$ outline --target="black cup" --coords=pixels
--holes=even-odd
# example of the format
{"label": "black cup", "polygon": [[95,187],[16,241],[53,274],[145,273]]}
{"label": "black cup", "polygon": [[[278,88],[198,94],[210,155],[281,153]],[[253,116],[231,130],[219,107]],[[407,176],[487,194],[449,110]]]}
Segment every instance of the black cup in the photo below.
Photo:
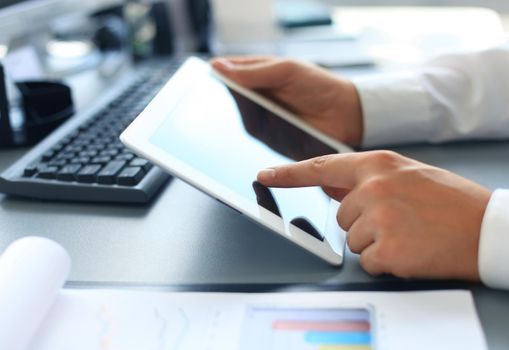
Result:
{"label": "black cup", "polygon": [[7,123],[3,123],[1,133],[0,146],[7,147],[23,146],[35,144],[44,138],[74,114],[74,107],[72,99],[71,89],[63,83],[51,81],[28,81],[16,84],[22,96],[21,101],[22,109],[24,116],[24,121],[21,127],[15,130],[5,130]]}

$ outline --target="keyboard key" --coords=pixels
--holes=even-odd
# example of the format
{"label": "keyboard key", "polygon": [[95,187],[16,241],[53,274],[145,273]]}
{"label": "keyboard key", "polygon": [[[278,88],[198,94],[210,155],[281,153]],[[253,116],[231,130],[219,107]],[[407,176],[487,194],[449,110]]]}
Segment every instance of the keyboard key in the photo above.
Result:
{"label": "keyboard key", "polygon": [[97,177],[97,182],[101,184],[112,184],[116,183],[116,176],[122,169],[126,164],[126,162],[124,161],[111,161],[100,171]]}
{"label": "keyboard key", "polygon": [[117,155],[118,155],[119,152],[115,149],[108,149],[100,152],[100,155],[103,156],[109,156],[113,157]]}
{"label": "keyboard key", "polygon": [[46,152],[45,152],[42,157],[43,162],[44,161],[48,161],[55,156],[55,152],[51,150],[50,150]]}
{"label": "keyboard key", "polygon": [[79,146],[84,147],[90,144],[91,142],[91,140],[89,139],[85,139],[77,138],[73,143],[73,145],[75,145]]}
{"label": "keyboard key", "polygon": [[93,164],[105,164],[111,161],[112,159],[111,157],[107,156],[101,156],[99,157],[94,157],[91,162]]}
{"label": "keyboard key", "polygon": [[134,186],[140,182],[143,177],[145,173],[142,168],[138,167],[126,167],[117,177],[117,184],[123,186]]}
{"label": "keyboard key", "polygon": [[59,142],[59,143],[54,146],[53,146],[51,150],[56,153],[60,152],[65,146],[63,144]]}
{"label": "keyboard key", "polygon": [[86,150],[89,151],[99,151],[103,150],[106,146],[104,144],[100,143],[96,144],[91,144],[86,147]]}
{"label": "keyboard key", "polygon": [[59,171],[57,175],[57,179],[63,181],[74,181],[76,173],[80,170],[81,166],[82,165],[75,164],[72,164],[65,166]]}
{"label": "keyboard key", "polygon": [[44,179],[55,179],[57,175],[58,169],[58,167],[44,167],[38,170],[40,171],[38,172],[37,177]]}
{"label": "keyboard key", "polygon": [[130,161],[134,159],[135,157],[135,155],[131,153],[122,153],[124,154],[120,154],[114,158],[117,160],[121,160]]}
{"label": "keyboard key", "polygon": [[76,154],[72,152],[65,152],[57,155],[56,158],[58,160],[71,160],[75,158]]}
{"label": "keyboard key", "polygon": [[146,160],[142,158],[136,158],[130,162],[129,165],[129,166],[136,167],[140,167],[146,172],[147,172],[152,168],[152,164]]}
{"label": "keyboard key", "polygon": [[121,143],[117,141],[110,144],[105,148],[108,149],[113,149],[119,151],[123,150],[125,148],[122,143]]}
{"label": "keyboard key", "polygon": [[88,123],[83,123],[83,124],[79,126],[78,130],[81,132],[84,132],[89,128],[90,124]]}
{"label": "keyboard key", "polygon": [[71,145],[66,147],[65,150],[67,152],[79,153],[80,152],[84,149],[83,148],[81,145],[77,145],[71,144]]}
{"label": "keyboard key", "polygon": [[118,136],[114,136],[110,137],[105,137],[100,140],[103,141],[103,142],[108,144],[114,142],[118,139]]}
{"label": "keyboard key", "polygon": [[60,143],[63,145],[65,145],[65,146],[69,144],[73,139],[72,137],[68,136],[66,137],[63,139],[62,139]]}
{"label": "keyboard key", "polygon": [[23,176],[26,177],[31,177],[36,174],[38,169],[37,165],[31,165],[27,167],[24,170]]}
{"label": "keyboard key", "polygon": [[66,165],[67,163],[67,161],[63,159],[58,159],[60,160],[53,160],[47,163],[47,166],[57,167],[61,167]]}
{"label": "keyboard key", "polygon": [[80,164],[85,165],[83,164],[88,164],[90,162],[90,158],[88,157],[78,157],[73,160],[73,163]]}
{"label": "keyboard key", "polygon": [[92,183],[96,182],[96,175],[100,170],[102,166],[100,165],[88,165],[84,167],[78,172],[78,173],[76,177],[77,181],[83,183]]}
{"label": "keyboard key", "polygon": [[79,131],[76,130],[76,131],[71,132],[69,135],[69,138],[70,136],[73,140],[74,139],[80,135]]}
{"label": "keyboard key", "polygon": [[91,151],[83,151],[79,153],[79,156],[84,157],[93,157],[97,156],[97,154],[98,152],[94,150],[89,150]]}

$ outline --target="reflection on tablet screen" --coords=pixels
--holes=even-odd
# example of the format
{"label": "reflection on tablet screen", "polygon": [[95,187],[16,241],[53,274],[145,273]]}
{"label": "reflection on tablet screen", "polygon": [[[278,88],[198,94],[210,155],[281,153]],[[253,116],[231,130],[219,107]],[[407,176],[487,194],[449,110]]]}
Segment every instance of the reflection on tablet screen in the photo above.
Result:
{"label": "reflection on tablet screen", "polygon": [[325,230],[330,200],[320,188],[268,189],[255,181],[259,170],[271,166],[282,164],[326,154],[338,153],[337,151],[264,108],[237,93],[231,91],[221,82],[214,77],[208,76],[196,82],[195,87],[182,98],[150,139],[153,144],[241,196],[254,203],[258,203],[275,214],[282,217],[286,224],[294,220],[300,228],[305,229],[318,239]]}
{"label": "reflection on tablet screen", "polygon": [[337,153],[337,151],[281,118],[275,115],[268,110],[236,92],[230,89],[228,90],[234,98],[240,113],[240,117],[247,132],[251,135],[264,143],[273,150],[294,160],[299,161],[316,157],[321,155]]}

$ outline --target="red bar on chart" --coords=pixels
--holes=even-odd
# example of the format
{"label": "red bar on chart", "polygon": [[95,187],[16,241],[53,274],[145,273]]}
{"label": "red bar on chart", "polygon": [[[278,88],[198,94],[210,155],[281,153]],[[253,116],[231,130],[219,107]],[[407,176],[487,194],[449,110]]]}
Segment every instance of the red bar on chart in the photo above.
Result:
{"label": "red bar on chart", "polygon": [[322,322],[290,321],[286,321],[280,320],[274,322],[272,328],[275,330],[302,331],[311,331],[334,332],[350,332],[354,331],[361,332],[368,332],[370,329],[370,323],[365,321],[357,322]]}

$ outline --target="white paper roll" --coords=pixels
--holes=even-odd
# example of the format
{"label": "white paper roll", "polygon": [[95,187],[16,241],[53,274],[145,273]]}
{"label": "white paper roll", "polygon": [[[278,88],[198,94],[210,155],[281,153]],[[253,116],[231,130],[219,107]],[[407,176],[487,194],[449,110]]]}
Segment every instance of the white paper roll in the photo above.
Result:
{"label": "white paper roll", "polygon": [[70,269],[70,257],[63,247],[49,239],[38,237],[26,237],[11,244],[0,258],[0,349],[11,350],[25,350],[53,303],[59,290],[63,286]]}

